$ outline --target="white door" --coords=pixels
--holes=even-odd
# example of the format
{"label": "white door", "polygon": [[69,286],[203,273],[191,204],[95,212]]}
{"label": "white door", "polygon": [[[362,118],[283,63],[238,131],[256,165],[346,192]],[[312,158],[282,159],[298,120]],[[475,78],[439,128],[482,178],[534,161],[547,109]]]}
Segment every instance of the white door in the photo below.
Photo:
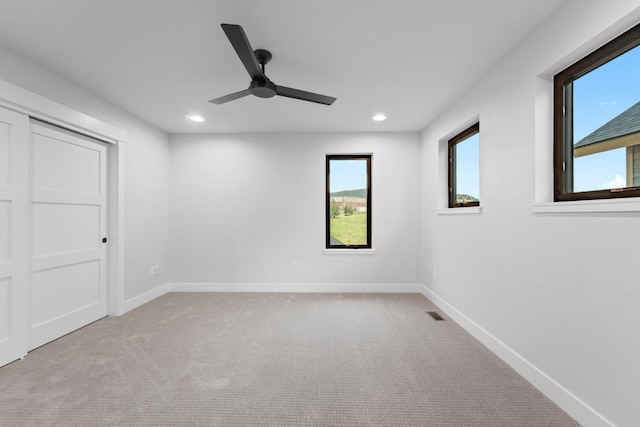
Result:
{"label": "white door", "polygon": [[106,205],[107,199],[106,176],[106,145],[91,139],[32,121],[31,128],[31,263],[30,286],[30,350],[37,347],[107,315],[106,284],[106,244],[102,241],[106,236]]}
{"label": "white door", "polygon": [[0,107],[0,367],[27,354],[28,346],[28,184],[28,133],[29,125],[27,116]]}

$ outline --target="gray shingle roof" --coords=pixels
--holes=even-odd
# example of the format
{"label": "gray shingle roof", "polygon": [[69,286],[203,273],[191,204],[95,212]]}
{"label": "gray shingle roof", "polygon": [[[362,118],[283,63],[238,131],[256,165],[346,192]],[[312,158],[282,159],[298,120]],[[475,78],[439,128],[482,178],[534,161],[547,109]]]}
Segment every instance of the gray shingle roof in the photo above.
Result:
{"label": "gray shingle roof", "polygon": [[573,148],[582,147],[608,140],[635,133],[640,131],[640,101],[617,116],[576,143]]}

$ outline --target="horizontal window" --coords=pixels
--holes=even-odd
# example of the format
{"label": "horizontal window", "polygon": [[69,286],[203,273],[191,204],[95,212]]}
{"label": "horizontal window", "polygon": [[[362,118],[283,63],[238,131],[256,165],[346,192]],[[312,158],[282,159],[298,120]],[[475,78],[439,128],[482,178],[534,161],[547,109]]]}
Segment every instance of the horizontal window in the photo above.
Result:
{"label": "horizontal window", "polygon": [[629,197],[640,197],[640,26],[636,26],[556,75],[554,81],[554,201],[586,200]]}

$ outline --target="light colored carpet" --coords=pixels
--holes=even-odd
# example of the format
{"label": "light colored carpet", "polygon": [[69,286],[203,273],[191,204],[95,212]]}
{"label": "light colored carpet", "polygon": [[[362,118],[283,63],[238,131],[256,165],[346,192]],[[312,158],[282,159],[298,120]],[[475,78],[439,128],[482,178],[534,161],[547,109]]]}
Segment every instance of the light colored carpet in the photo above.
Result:
{"label": "light colored carpet", "polygon": [[414,294],[289,294],[170,293],[120,317],[106,318],[31,352],[25,359],[0,368],[0,423],[4,426],[98,426],[103,425],[196,426],[573,426],[578,424],[446,316],[444,321],[436,321],[425,312],[438,309],[422,296]]}

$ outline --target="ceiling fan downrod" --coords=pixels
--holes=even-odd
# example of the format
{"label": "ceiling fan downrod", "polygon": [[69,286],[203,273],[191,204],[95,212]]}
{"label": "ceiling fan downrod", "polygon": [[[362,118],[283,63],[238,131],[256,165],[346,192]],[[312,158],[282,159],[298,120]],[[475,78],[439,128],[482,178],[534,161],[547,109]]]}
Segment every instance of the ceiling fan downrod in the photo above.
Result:
{"label": "ceiling fan downrod", "polygon": [[265,65],[270,62],[272,58],[272,54],[268,51],[263,49],[256,49],[254,52],[256,58],[261,66],[261,68],[264,75],[265,73]]}

